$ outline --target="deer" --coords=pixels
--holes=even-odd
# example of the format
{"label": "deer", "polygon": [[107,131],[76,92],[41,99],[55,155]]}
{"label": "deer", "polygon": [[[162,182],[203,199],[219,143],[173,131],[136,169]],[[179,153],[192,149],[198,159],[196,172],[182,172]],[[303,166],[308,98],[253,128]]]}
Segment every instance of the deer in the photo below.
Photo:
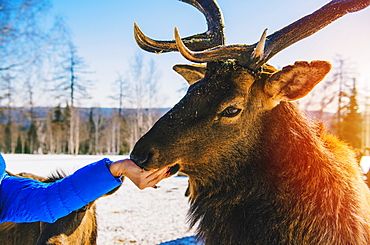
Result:
{"label": "deer", "polygon": [[[39,222],[25,223],[17,223],[7,222],[0,224],[0,245],[29,245],[33,244],[38,245],[55,244],[53,245],[64,244],[95,245],[97,244],[97,228],[96,205],[94,201],[77,210],[72,212],[68,215],[55,221],[54,223]],[[43,177],[30,173],[23,172],[18,174],[7,173],[12,176],[29,178],[46,183],[51,183],[61,179],[68,175],[62,171],[57,171],[49,177]],[[114,189],[105,195],[106,196],[113,194],[119,187]]]}
{"label": "deer", "polygon": [[188,221],[191,227],[196,227],[196,237],[207,245],[231,245],[302,244],[361,245],[370,244],[370,192],[363,180],[352,148],[326,131],[323,125],[311,118],[297,106],[295,101],[305,96],[324,78],[331,68],[330,63],[325,61],[298,61],[279,70],[266,63],[270,58],[289,46],[313,34],[345,14],[358,11],[370,5],[370,0],[333,0],[316,11],[269,35],[266,29],[259,41],[251,45],[242,44],[226,45],[223,31],[224,25],[221,11],[216,2],[211,0],[180,0],[195,7],[205,15],[208,28],[206,32],[183,38],[175,27],[175,40],[155,40],[145,35],[134,22],[134,34],[137,44],[146,51],[157,53],[179,51],[183,57],[196,64],[175,65],[174,70],[184,77],[190,85],[186,94],[178,103],[156,122],[152,128],[137,141],[129,157],[142,169],[154,169],[171,166],[171,174],[180,171],[189,176],[189,202]]}

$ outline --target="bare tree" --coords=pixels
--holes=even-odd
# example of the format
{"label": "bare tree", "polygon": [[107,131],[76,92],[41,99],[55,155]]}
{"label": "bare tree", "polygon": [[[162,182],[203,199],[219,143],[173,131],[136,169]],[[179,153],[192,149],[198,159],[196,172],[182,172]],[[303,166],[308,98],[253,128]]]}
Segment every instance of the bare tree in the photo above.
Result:
{"label": "bare tree", "polygon": [[129,136],[128,129],[125,117],[123,115],[122,111],[124,105],[128,106],[128,104],[124,102],[127,101],[129,96],[130,95],[126,92],[129,91],[128,78],[124,78],[121,74],[118,74],[117,80],[113,83],[113,95],[108,98],[113,99],[111,100],[118,102],[118,111],[112,115],[110,122],[111,132],[111,145],[112,153],[117,154],[121,154],[119,153],[126,150],[122,148],[122,143],[126,141],[128,136]]}
{"label": "bare tree", "polygon": [[105,121],[102,115],[101,110],[100,108],[93,108],[91,109],[92,115],[92,120],[94,127],[94,137],[95,141],[94,144],[95,154],[103,153],[104,149],[103,151],[104,148],[101,143],[100,137],[102,128],[105,122]]}
{"label": "bare tree", "polygon": [[0,51],[2,59],[0,61],[0,71],[9,70],[31,62],[38,57],[42,49],[48,41],[49,37],[47,33],[41,25],[40,18],[44,17],[50,5],[48,0],[36,0],[32,1],[22,0],[19,1],[5,0],[0,2],[0,11],[1,15],[0,28]]}
{"label": "bare tree", "polygon": [[36,118],[37,116],[34,110],[35,109],[35,105],[34,96],[36,88],[37,81],[40,79],[39,75],[37,71],[38,69],[30,69],[28,75],[26,72],[23,77],[24,81],[23,84],[24,92],[28,95],[26,95],[28,99],[24,101],[28,102],[27,103],[24,107],[26,115],[25,115],[28,119],[30,122],[30,126],[28,130],[25,144],[26,144],[28,148],[28,152],[31,153],[37,152],[39,147],[38,142],[37,129]]}
{"label": "bare tree", "polygon": [[89,98],[88,89],[92,88],[92,82],[84,77],[88,74],[91,74],[91,72],[87,71],[88,67],[82,57],[78,56],[77,51],[73,44],[69,42],[65,51],[61,55],[61,59],[55,61],[56,66],[57,68],[54,74],[53,82],[55,82],[55,86],[54,90],[56,98],[68,101],[71,106],[74,107],[76,101]]}
{"label": "bare tree", "polygon": [[147,130],[152,127],[153,124],[155,123],[156,117],[155,113],[153,112],[153,108],[159,105],[155,103],[158,101],[158,90],[157,88],[159,76],[156,66],[153,60],[151,59],[148,64],[148,77],[146,82],[147,90],[148,95],[147,96],[148,103],[147,104],[147,110],[148,112],[146,118],[147,118],[146,123],[146,128]]}
{"label": "bare tree", "polygon": [[137,140],[153,125],[155,116],[152,110],[156,105],[156,101],[158,101],[157,81],[159,77],[159,74],[153,61],[145,62],[142,55],[136,54],[134,58],[128,74],[126,88],[126,93],[124,96],[126,102],[128,106],[134,109],[134,113],[127,116],[127,124],[129,128],[129,137],[128,141],[131,150]]}
{"label": "bare tree", "polygon": [[125,146],[127,142],[128,133],[128,129],[125,117],[120,115],[118,112],[113,112],[113,113],[108,121],[107,125],[105,129],[104,134],[106,138],[105,141],[107,142],[106,151],[109,154],[120,154],[123,152],[128,152],[128,150]]}
{"label": "bare tree", "polygon": [[109,96],[110,99],[116,102],[118,102],[118,115],[121,116],[122,116],[122,111],[124,103],[124,98],[129,94],[125,93],[125,89],[127,91],[128,88],[127,83],[128,85],[127,78],[124,78],[123,75],[122,75],[118,73],[117,76],[117,78],[112,85],[112,94],[114,95]]}
{"label": "bare tree", "polygon": [[[22,141],[17,143],[17,150],[20,151],[20,145],[22,145],[23,151],[28,147],[30,152],[37,151],[38,145],[37,140],[38,136],[36,135],[38,131],[42,132],[42,129],[37,129],[36,125],[43,126],[39,122],[35,122],[35,116],[33,112],[34,96],[35,92],[40,88],[40,81],[44,81],[46,74],[41,73],[43,67],[47,64],[42,62],[57,53],[51,48],[60,40],[65,40],[61,36],[65,27],[62,19],[56,18],[54,24],[52,21],[45,22],[45,20],[52,16],[48,16],[48,11],[51,7],[50,0],[19,0],[15,1],[11,0],[0,1],[0,82],[7,84],[6,77],[14,77],[15,83],[12,84],[12,94],[7,91],[6,94],[1,94],[4,90],[0,91],[0,97],[7,99],[12,98],[14,104],[18,101],[29,110],[28,116],[31,122],[31,125],[27,133],[21,131],[13,132],[14,137]],[[13,129],[9,120],[5,128],[6,134],[12,134]],[[13,152],[15,141],[12,137],[6,137],[7,145],[11,141]],[[52,23],[51,27],[44,23]],[[18,92],[17,90],[26,92],[23,94]],[[17,93],[17,98],[13,95]],[[27,105],[23,104],[27,100]]]}
{"label": "bare tree", "polygon": [[56,73],[56,77],[52,80],[56,82],[54,90],[56,93],[56,97],[61,99],[63,98],[69,101],[70,107],[70,121],[69,130],[70,128],[69,137],[69,154],[78,154],[79,150],[79,114],[75,107],[76,100],[85,99],[89,98],[87,90],[91,87],[92,83],[91,81],[84,78],[84,75],[91,73],[86,71],[87,67],[84,61],[81,57],[77,55],[76,47],[70,42],[68,46],[67,52],[65,53],[61,64],[59,65],[60,69]]}

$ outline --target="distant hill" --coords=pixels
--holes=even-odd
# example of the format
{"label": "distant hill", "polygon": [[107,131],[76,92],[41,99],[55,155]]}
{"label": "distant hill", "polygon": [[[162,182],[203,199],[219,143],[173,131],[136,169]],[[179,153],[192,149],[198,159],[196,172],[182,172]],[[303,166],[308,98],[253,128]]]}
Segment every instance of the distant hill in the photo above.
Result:
{"label": "distant hill", "polygon": [[[12,122],[22,124],[27,127],[30,123],[30,108],[23,108],[17,107],[11,109],[11,114]],[[99,114],[104,118],[108,118],[118,112],[118,108],[78,108],[80,112],[83,119],[88,119],[90,111],[93,110],[96,112],[99,111]],[[308,111],[307,114],[319,120],[323,121],[327,128],[332,128],[332,126],[335,115],[336,114],[328,112],[312,111]],[[55,108],[51,107],[37,107],[33,109],[34,116],[38,119],[47,117],[48,113],[54,113]],[[7,117],[8,112],[4,107],[0,107],[0,122],[6,125],[8,116]],[[165,114],[170,108],[153,108],[151,109],[158,118]],[[137,109],[124,108],[122,111],[122,115],[125,116],[133,115]],[[144,109],[145,112],[149,109]],[[60,108],[63,110],[65,108]]]}
{"label": "distant hill", "polygon": [[[26,108],[14,107],[16,108],[11,108],[10,113],[11,119],[13,123],[18,123],[27,126],[30,124],[30,109]],[[90,111],[92,110],[99,113],[103,118],[108,118],[112,116],[116,113],[118,113],[118,108],[77,108],[80,112],[83,119],[88,119]],[[54,113],[56,108],[52,107],[34,107],[33,110],[34,118],[38,119],[47,117],[49,113]],[[8,120],[8,116],[9,112],[5,107],[0,107],[0,121],[2,124],[6,124]],[[160,117],[166,113],[170,108],[151,108],[154,114]],[[125,116],[134,115],[136,109],[123,108],[122,111],[122,115]],[[61,108],[62,112],[65,108]],[[144,109],[144,111],[148,111],[148,109]]]}

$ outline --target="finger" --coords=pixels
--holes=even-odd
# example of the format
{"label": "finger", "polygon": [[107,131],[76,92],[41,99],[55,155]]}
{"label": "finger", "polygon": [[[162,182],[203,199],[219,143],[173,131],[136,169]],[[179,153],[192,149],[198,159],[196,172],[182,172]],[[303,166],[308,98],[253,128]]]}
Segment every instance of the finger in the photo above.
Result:
{"label": "finger", "polygon": [[166,173],[168,168],[166,167],[167,168],[158,169],[152,172],[147,176],[145,177],[148,179],[155,178]]}
{"label": "finger", "polygon": [[166,172],[164,172],[162,173],[157,175],[153,175],[152,178],[147,179],[148,186],[155,186],[155,185],[166,177]]}

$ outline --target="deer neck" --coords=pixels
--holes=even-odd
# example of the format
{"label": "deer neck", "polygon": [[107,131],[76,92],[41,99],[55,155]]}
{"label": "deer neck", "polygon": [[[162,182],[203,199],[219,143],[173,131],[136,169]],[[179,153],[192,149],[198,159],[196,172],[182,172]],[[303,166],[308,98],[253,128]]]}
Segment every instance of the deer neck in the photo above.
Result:
{"label": "deer neck", "polygon": [[[190,199],[191,207],[189,211],[191,227],[199,221],[199,237],[207,237],[207,244],[236,244],[232,241],[244,241],[253,244],[254,236],[258,232],[253,225],[266,222],[266,229],[275,230],[265,221],[269,220],[270,224],[276,224],[281,220],[285,220],[283,216],[288,215],[288,211],[277,212],[275,203],[269,202],[278,198],[285,191],[278,183],[285,185],[286,172],[282,171],[283,167],[279,164],[290,163],[290,156],[295,147],[310,148],[305,152],[299,151],[306,157],[314,147],[316,131],[305,133],[299,129],[306,126],[308,122],[293,103],[282,103],[262,117],[260,135],[254,139],[256,143],[248,146],[251,150],[230,158],[228,163],[234,171],[228,171],[228,175],[221,175],[212,182],[204,183],[197,181],[193,182],[194,195]],[[245,238],[234,237],[226,230],[240,230],[234,233]],[[264,209],[264,215],[253,215],[254,212],[258,212]],[[229,237],[220,237],[223,228]],[[227,161],[226,158],[220,161]]]}

